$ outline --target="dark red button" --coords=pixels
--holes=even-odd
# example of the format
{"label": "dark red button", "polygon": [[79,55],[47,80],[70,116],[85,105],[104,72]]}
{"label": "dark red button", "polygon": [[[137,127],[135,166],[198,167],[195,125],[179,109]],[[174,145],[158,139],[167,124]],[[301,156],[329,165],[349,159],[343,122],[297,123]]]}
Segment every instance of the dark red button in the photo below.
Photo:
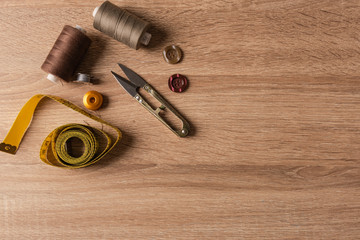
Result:
{"label": "dark red button", "polygon": [[188,79],[184,76],[180,74],[173,74],[169,79],[168,83],[170,90],[172,90],[174,92],[183,92],[187,87],[188,83]]}

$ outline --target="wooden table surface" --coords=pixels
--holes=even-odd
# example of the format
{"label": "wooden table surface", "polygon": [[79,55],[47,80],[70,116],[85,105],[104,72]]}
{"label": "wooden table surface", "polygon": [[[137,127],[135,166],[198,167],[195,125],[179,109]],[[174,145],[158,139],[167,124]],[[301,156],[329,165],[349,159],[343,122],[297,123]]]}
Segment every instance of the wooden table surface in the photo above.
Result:
{"label": "wooden table surface", "polygon": [[[42,163],[39,158],[39,150],[42,142],[49,132],[60,125],[71,122],[86,123],[94,126],[98,124],[59,104],[48,100],[41,103],[16,155],[0,154],[0,239],[358,239],[360,232],[360,60],[360,1],[302,0],[226,0],[195,0],[111,1],[150,22],[153,38],[150,45],[135,51],[92,28],[92,10],[103,1],[13,0],[1,0],[0,5],[0,106],[0,139],[3,140],[21,108],[30,97],[38,93],[58,95],[82,107],[82,97],[88,90],[97,90],[105,96],[105,106],[94,113],[121,129],[124,137],[109,155],[93,166],[75,170],[58,169]],[[98,81],[96,85],[90,86],[72,83],[52,84],[40,67],[65,24],[83,26],[93,42],[78,70],[93,75]],[[191,136],[182,139],[175,136],[128,95],[111,76],[110,69],[120,72],[116,62],[120,62],[139,73],[188,119],[192,127]],[[188,77],[190,85],[186,92],[179,94],[171,92],[167,85],[168,76],[180,72]],[[169,44],[175,44],[183,48],[184,56],[182,63],[170,65],[163,60],[161,50]]]}

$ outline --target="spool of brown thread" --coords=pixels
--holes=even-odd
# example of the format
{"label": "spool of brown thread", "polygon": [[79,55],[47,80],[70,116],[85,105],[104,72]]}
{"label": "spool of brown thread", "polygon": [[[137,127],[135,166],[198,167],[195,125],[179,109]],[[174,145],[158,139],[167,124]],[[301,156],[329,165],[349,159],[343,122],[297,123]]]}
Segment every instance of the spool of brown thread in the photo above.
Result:
{"label": "spool of brown thread", "polygon": [[70,80],[74,73],[82,58],[86,52],[89,47],[91,42],[90,38],[86,36],[83,29],[77,26],[76,28],[66,25],[65,25],[62,31],[53,46],[47,57],[41,67],[41,69],[49,74],[47,78],[52,81],[55,82],[60,78],[67,81]]}
{"label": "spool of brown thread", "polygon": [[95,8],[93,13],[94,19],[93,25],[96,29],[134,49],[139,49],[141,44],[148,45],[152,35],[146,32],[149,27],[149,23],[126,11],[127,10],[122,9],[108,1],[106,1],[99,7]]}

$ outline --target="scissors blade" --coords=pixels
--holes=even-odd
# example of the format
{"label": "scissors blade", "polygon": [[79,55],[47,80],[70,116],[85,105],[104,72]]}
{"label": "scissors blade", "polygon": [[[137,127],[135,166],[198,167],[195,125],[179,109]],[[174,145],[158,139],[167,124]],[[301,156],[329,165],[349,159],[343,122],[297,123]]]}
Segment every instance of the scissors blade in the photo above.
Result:
{"label": "scissors blade", "polygon": [[137,86],[136,86],[121,76],[112,71],[111,72],[115,78],[124,89],[125,90],[132,96],[133,96],[134,98],[137,93]]}
{"label": "scissors blade", "polygon": [[142,87],[148,83],[136,73],[125,66],[119,63],[118,64],[130,81],[135,85],[139,87]]}

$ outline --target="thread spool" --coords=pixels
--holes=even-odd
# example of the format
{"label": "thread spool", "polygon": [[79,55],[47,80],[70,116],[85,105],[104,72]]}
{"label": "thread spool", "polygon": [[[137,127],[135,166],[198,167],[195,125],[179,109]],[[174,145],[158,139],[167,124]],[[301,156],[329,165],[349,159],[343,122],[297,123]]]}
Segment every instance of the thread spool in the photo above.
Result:
{"label": "thread spool", "polygon": [[42,70],[48,73],[47,79],[53,82],[58,82],[60,78],[68,82],[73,75],[82,58],[85,54],[90,45],[91,41],[85,34],[85,30],[84,30],[79,26],[74,27],[67,25],[65,25],[62,31],[57,39],[54,44],[47,57],[41,67]]}
{"label": "thread spool", "polygon": [[94,28],[119,41],[134,49],[139,49],[141,44],[148,45],[151,38],[151,34],[146,31],[149,27],[149,23],[126,11],[127,10],[122,9],[108,1],[105,1],[100,7],[96,7],[93,12],[94,22],[93,24]]}
{"label": "thread spool", "polygon": [[95,91],[90,91],[86,93],[83,98],[83,103],[86,108],[91,110],[95,110],[99,109],[102,105],[103,101],[103,97],[99,92]]}

